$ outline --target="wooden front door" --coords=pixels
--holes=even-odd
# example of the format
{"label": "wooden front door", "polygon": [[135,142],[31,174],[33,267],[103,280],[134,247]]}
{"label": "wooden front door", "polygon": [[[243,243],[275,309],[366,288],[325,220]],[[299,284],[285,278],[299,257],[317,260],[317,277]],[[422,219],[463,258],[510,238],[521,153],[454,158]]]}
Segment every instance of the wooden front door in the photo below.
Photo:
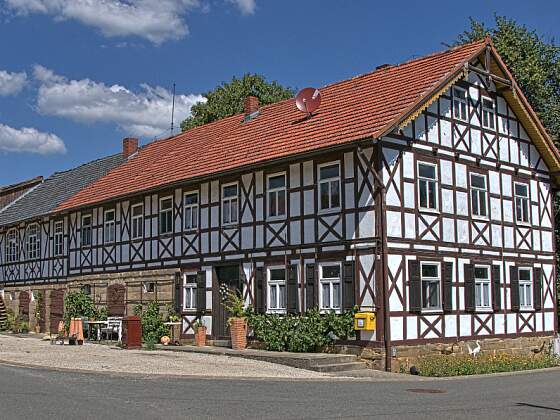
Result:
{"label": "wooden front door", "polygon": [[29,319],[29,313],[30,297],[29,292],[25,291],[21,291],[19,295],[19,314],[20,318],[26,320],[28,323]]}
{"label": "wooden front door", "polygon": [[64,294],[64,290],[52,290],[50,293],[50,330],[51,334],[58,334],[58,326],[59,322],[63,320]]}
{"label": "wooden front door", "polygon": [[240,265],[233,265],[229,266],[215,267],[215,281],[213,287],[213,323],[212,321],[213,334],[212,334],[215,339],[230,339],[227,321],[229,315],[221,301],[221,297],[219,293],[219,289],[220,285],[225,284],[231,289],[240,290]]}
{"label": "wooden front door", "polygon": [[109,316],[124,316],[126,311],[125,310],[125,286],[120,284],[114,284],[107,287],[107,310]]}

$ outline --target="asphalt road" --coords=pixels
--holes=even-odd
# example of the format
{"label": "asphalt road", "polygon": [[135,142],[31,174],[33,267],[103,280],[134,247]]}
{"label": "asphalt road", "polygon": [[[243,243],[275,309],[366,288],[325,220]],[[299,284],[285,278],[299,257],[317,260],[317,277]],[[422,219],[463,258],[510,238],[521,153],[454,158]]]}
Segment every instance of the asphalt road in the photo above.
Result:
{"label": "asphalt road", "polygon": [[156,419],[257,418],[284,419],[303,418],[326,419],[330,418],[457,419],[513,419],[560,418],[560,370],[508,376],[404,382],[322,381],[301,381],[177,378],[152,378],[52,371],[4,366],[0,365],[0,419]]}

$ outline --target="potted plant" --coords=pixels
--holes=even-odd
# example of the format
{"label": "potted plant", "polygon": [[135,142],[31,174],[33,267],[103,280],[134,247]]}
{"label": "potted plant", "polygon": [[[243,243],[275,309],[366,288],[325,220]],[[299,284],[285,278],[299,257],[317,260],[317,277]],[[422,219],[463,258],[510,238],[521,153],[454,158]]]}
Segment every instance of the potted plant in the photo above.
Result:
{"label": "potted plant", "polygon": [[22,334],[26,334],[29,333],[29,322],[25,320],[22,320],[20,324],[20,331]]}
{"label": "potted plant", "polygon": [[195,334],[195,342],[196,346],[206,346],[206,340],[207,328],[204,324],[202,319],[198,319],[195,323],[193,327]]}
{"label": "potted plant", "polygon": [[223,305],[230,315],[228,319],[228,324],[230,329],[231,339],[231,345],[234,350],[244,350],[247,346],[247,311],[245,307],[245,303],[241,293],[237,290],[233,290],[223,283],[220,287],[220,293]]}

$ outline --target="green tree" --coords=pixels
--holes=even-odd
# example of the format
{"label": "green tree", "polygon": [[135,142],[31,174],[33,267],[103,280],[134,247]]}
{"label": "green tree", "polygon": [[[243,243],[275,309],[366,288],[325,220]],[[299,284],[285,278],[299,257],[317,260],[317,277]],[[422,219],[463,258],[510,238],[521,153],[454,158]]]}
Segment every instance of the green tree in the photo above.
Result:
{"label": "green tree", "polygon": [[[454,44],[458,45],[482,39],[489,33],[492,38],[493,42],[500,55],[512,73],[521,89],[551,135],[558,148],[560,144],[560,48],[553,39],[548,41],[534,31],[503,16],[495,16],[495,25],[489,28],[483,23],[470,18],[470,29],[460,34]],[[560,200],[557,196],[555,203],[557,260],[557,266],[560,261]],[[560,276],[557,280],[557,299],[560,308]]]}
{"label": "green tree", "polygon": [[186,119],[180,124],[183,131],[233,115],[242,113],[244,109],[244,99],[248,96],[254,96],[258,98],[261,105],[265,105],[275,103],[293,97],[294,93],[293,89],[284,87],[275,81],[267,82],[263,76],[256,74],[246,74],[240,78],[235,77],[229,82],[224,82],[212,91],[202,94],[206,98],[206,102],[201,102],[195,105],[191,109],[191,116]]}

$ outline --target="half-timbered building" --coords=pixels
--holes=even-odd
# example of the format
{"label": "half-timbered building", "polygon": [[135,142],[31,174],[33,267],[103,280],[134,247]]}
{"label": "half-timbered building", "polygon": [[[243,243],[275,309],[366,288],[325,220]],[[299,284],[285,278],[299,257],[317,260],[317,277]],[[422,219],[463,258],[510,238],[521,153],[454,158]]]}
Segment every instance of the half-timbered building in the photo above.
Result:
{"label": "half-timbered building", "polygon": [[[30,225],[26,221],[17,232],[17,254],[49,268],[28,272],[29,263],[14,255],[11,225],[5,222],[0,229],[2,280],[5,291],[82,287],[120,314],[130,313],[134,304],[154,299],[173,302],[183,317],[182,336],[189,339],[195,319],[203,319],[213,340],[226,339],[226,313],[219,300],[218,288],[223,282],[242,291],[247,303],[264,312],[297,313],[311,307],[339,311],[357,306],[362,310],[377,312],[377,331],[361,332],[354,343],[383,353],[386,366],[426,347],[425,343],[440,344],[487,338],[495,349],[510,346],[526,347],[557,333],[553,202],[560,166],[560,157],[552,141],[491,43],[488,39],[396,65],[384,65],[369,73],[321,88],[322,106],[310,117],[297,112],[293,99],[260,108],[253,97],[246,101],[246,112],[143,146],[102,177],[59,203],[42,221],[42,251],[35,253],[23,246]],[[61,270],[54,273],[52,259],[58,248]]]}

